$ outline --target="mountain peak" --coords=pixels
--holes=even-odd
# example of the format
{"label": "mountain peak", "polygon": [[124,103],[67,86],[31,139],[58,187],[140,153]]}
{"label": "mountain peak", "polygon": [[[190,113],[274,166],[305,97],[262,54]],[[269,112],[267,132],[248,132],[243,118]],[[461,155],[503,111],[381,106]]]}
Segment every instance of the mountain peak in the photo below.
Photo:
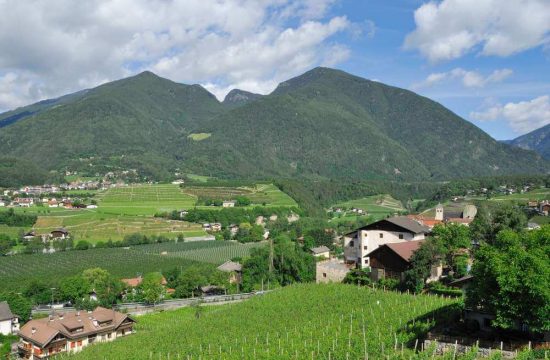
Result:
{"label": "mountain peak", "polygon": [[233,89],[226,95],[223,101],[223,104],[230,105],[243,105],[250,102],[262,97],[262,95],[254,93],[239,89]]}

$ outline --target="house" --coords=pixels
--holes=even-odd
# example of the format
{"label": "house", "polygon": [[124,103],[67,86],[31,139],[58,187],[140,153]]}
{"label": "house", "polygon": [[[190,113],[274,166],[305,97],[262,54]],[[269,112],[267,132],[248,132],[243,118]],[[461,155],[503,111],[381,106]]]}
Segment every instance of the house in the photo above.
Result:
{"label": "house", "polygon": [[[122,282],[128,286],[134,288],[140,286],[143,281],[143,279],[141,275],[140,276],[133,278],[127,278],[121,279],[121,283]],[[161,279],[161,284],[162,286],[166,286],[167,285],[167,281],[164,276]]]}
{"label": "house", "polygon": [[86,208],[89,209],[97,209],[98,207],[97,205],[93,204],[89,205],[87,205]]}
{"label": "house", "polygon": [[319,257],[330,258],[330,249],[326,246],[322,245],[324,246],[315,247],[310,249],[311,252],[314,257]]}
{"label": "house", "polygon": [[226,290],[221,287],[213,285],[206,285],[208,286],[204,286],[200,287],[200,290],[203,296],[208,296],[224,294],[225,291]]}
{"label": "house", "polygon": [[5,207],[6,205],[4,201],[0,200],[0,207]]}
{"label": "house", "polygon": [[87,346],[96,342],[108,342],[133,333],[134,320],[128,315],[109,309],[99,307],[92,311],[81,311],[53,314],[48,317],[29,321],[23,326],[19,332],[18,354],[22,359],[44,359],[60,353],[71,353],[78,352]]}
{"label": "house", "polygon": [[231,224],[229,227],[230,232],[232,236],[235,236],[237,233],[239,229],[239,226],[235,224]]}
{"label": "house", "polygon": [[370,264],[369,256],[365,256],[384,244],[424,240],[426,235],[430,232],[429,228],[415,221],[404,216],[398,216],[381,220],[344,235],[344,260],[349,263],[354,263],[361,268],[368,267]]}
{"label": "house", "polygon": [[467,289],[470,285],[473,280],[473,276],[471,275],[466,275],[449,283],[449,286],[457,288],[459,288],[465,293]]}
{"label": "house", "polygon": [[19,321],[18,316],[13,314],[7,302],[3,301],[4,302],[0,302],[0,335],[9,335],[17,333],[19,330]]}
{"label": "house", "polygon": [[260,216],[262,215],[258,216],[257,217],[255,221],[256,226],[257,225],[261,225],[263,226],[265,225],[265,221],[264,216]]}
{"label": "house", "polygon": [[204,223],[203,226],[203,230],[207,231],[211,231],[212,229],[210,224],[208,223]]}
{"label": "house", "polygon": [[350,266],[340,261],[333,259],[334,260],[321,261],[316,263],[316,283],[337,283],[342,282],[345,277],[350,270]]}
{"label": "house", "polygon": [[236,202],[232,200],[228,201],[223,201],[222,203],[222,207],[227,208],[231,207],[235,207]]}
{"label": "house", "polygon": [[20,207],[29,207],[33,205],[34,203],[34,199],[32,198],[18,198],[14,200],[14,205],[16,205]]}
{"label": "house", "polygon": [[184,218],[189,212],[186,210],[180,210],[179,212],[179,216],[180,218]]}
{"label": "house", "polygon": [[528,222],[527,227],[528,230],[536,230],[541,228],[542,227],[538,224],[534,222]]}
{"label": "house", "polygon": [[229,273],[231,275],[230,276],[229,280],[230,284],[241,284],[242,280],[242,266],[240,263],[231,261],[226,261],[225,263],[217,267],[217,269],[223,272]]}
{"label": "house", "polygon": [[550,211],[550,202],[547,200],[543,200],[539,205],[539,212],[544,215],[547,216],[549,215]]}
{"label": "house", "polygon": [[26,233],[23,235],[23,239],[29,241],[33,239],[37,236],[35,231],[34,230],[30,230],[32,231]]}
{"label": "house", "polygon": [[184,184],[184,180],[180,179],[176,180],[171,182],[173,183],[171,184],[175,185],[179,185]]}
{"label": "house", "polygon": [[277,221],[278,217],[278,215],[277,214],[273,214],[269,217],[269,221],[273,221],[271,222]]}
{"label": "house", "polygon": [[[409,269],[411,265],[410,260],[413,254],[422,244],[423,240],[412,241],[397,243],[388,243],[379,247],[366,255],[370,258],[371,274],[372,281],[377,281],[381,279],[388,278],[403,280],[404,272]],[[442,273],[442,266],[434,266],[431,271],[431,275],[427,282],[435,281],[441,277]]]}
{"label": "house", "polygon": [[217,232],[218,232],[222,230],[222,226],[221,223],[215,223],[211,224],[211,230]]}
{"label": "house", "polygon": [[48,207],[53,208],[55,208],[59,206],[59,205],[56,199],[52,199],[48,201]]}
{"label": "house", "polygon": [[58,229],[51,231],[50,236],[55,239],[65,239],[70,237],[70,235],[68,231],[64,228],[58,228]]}
{"label": "house", "polygon": [[287,216],[287,220],[290,224],[291,223],[298,221],[300,218],[300,216],[298,214],[292,213],[291,214]]}

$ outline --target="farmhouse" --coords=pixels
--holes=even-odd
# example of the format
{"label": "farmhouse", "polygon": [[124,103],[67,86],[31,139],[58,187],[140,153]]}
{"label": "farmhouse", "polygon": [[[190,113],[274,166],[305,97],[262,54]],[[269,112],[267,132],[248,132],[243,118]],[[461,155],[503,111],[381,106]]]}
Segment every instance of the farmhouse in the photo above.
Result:
{"label": "farmhouse", "polygon": [[382,220],[363,227],[344,235],[344,257],[347,263],[354,263],[361,268],[370,266],[370,260],[368,254],[384,244],[424,240],[426,235],[430,232],[429,228],[420,224],[416,221],[403,216],[399,216]]}
{"label": "farmhouse", "polygon": [[404,272],[409,269],[410,265],[409,261],[412,255],[420,246],[423,240],[419,240],[417,241],[413,241],[398,243],[391,243],[382,245],[368,254],[366,255],[370,258],[371,274],[371,278],[375,281],[385,278],[391,278],[401,280]]}
{"label": "farmhouse", "polygon": [[217,269],[223,272],[229,273],[230,278],[229,279],[230,284],[241,284],[242,280],[242,266],[240,263],[231,261],[226,261],[225,263],[217,267]]}
{"label": "farmhouse", "polygon": [[315,247],[310,249],[313,256],[315,257],[319,257],[330,258],[330,250],[328,247],[324,246],[318,246],[320,247]]}
{"label": "farmhouse", "polygon": [[5,302],[0,302],[0,334],[5,335],[9,335],[17,333],[19,330],[19,325],[18,316],[13,314],[7,302],[3,301]]}
{"label": "farmhouse", "polygon": [[230,207],[234,207],[236,203],[235,201],[231,200],[229,201],[223,201],[222,203],[222,207],[226,208]]}
{"label": "farmhouse", "polygon": [[107,342],[132,333],[135,321],[126,314],[99,307],[93,311],[87,312],[82,311],[53,314],[46,318],[31,320],[22,327],[19,333],[20,339],[18,346],[19,356],[25,359],[43,359],[61,353],[79,352],[85,347],[95,342]]}
{"label": "farmhouse", "polygon": [[65,239],[70,237],[70,235],[68,231],[64,228],[58,228],[58,229],[51,231],[50,236],[55,239]]}
{"label": "farmhouse", "polygon": [[325,261],[321,261],[316,263],[316,283],[329,283],[331,282],[336,283],[342,282],[345,277],[350,270],[349,266],[344,263],[337,260],[329,260]]}
{"label": "farmhouse", "polygon": [[216,232],[221,231],[222,227],[221,223],[214,223],[212,224],[211,225],[211,230]]}

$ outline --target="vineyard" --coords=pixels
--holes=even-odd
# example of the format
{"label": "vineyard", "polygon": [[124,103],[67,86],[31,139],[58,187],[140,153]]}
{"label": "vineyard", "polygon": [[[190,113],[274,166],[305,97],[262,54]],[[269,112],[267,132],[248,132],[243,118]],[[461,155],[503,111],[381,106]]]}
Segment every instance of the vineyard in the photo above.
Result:
{"label": "vineyard", "polygon": [[281,206],[298,207],[297,203],[292,198],[272,184],[258,184],[253,187],[225,187],[191,186],[185,186],[182,191],[191,196],[198,197],[200,196],[213,199],[231,200],[238,196],[244,196],[250,199],[253,204],[256,204],[276,207]]}
{"label": "vineyard", "polygon": [[[197,319],[196,309],[184,309],[156,314],[137,318],[136,334],[110,343],[91,346],[78,355],[69,357],[76,359],[204,359],[381,359],[409,359],[416,356],[413,349],[420,332],[428,330],[431,319],[453,314],[452,308],[455,303],[450,300],[432,296],[415,296],[338,284],[326,285],[301,284],[286,288],[236,304],[206,309]],[[426,358],[432,358],[430,352]]]}
{"label": "vineyard", "polygon": [[39,280],[49,283],[54,279],[58,281],[63,278],[74,275],[88,268],[100,267],[119,277],[129,277],[141,273],[168,270],[178,267],[183,268],[200,262],[218,265],[234,257],[243,257],[248,255],[252,247],[259,246],[259,244],[243,245],[234,242],[204,241],[205,242],[169,243],[135,246],[128,249],[121,248],[105,249],[93,249],[82,251],[69,251],[50,254],[23,255],[4,257],[0,257],[0,279],[2,279],[2,289],[19,290],[23,288],[33,279]]}
{"label": "vineyard", "polygon": [[180,244],[176,243],[168,243],[145,245],[134,248],[135,250],[149,254],[156,255],[162,255],[167,257],[180,258],[201,262],[213,263],[218,265],[233,258],[240,257],[246,257],[250,255],[250,249],[261,247],[266,243],[252,243],[242,244],[232,241],[198,241],[194,242]]}
{"label": "vineyard", "polygon": [[100,209],[107,213],[131,215],[152,215],[157,212],[177,210],[192,208],[195,204],[196,200],[193,196],[185,194],[181,191],[178,185],[166,184],[140,184],[122,187],[112,188],[95,196],[99,201]]}

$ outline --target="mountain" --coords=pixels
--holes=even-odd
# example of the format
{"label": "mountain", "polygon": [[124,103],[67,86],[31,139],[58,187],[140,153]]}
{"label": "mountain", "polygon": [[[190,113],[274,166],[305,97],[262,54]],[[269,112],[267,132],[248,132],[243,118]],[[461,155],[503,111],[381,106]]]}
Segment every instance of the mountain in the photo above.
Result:
{"label": "mountain", "polygon": [[223,101],[223,104],[232,108],[241,106],[249,103],[257,99],[262,97],[264,95],[257,94],[242,90],[238,89],[233,89],[226,95]]}
{"label": "mountain", "polygon": [[165,178],[175,167],[183,171],[226,178],[252,178],[369,179],[414,180],[445,179],[461,177],[548,172],[549,164],[534,152],[515,148],[498,142],[472,124],[462,119],[438,103],[409,91],[360,78],[341,71],[325,68],[316,68],[302,75],[282,83],[271,94],[263,96],[235,89],[221,102],[201,86],[179,84],[147,72],[90,89],[71,100],[24,117],[0,129],[0,153],[31,161],[47,169],[79,168],[97,172],[117,166],[135,168],[152,177]]}
{"label": "mountain", "polygon": [[534,150],[547,160],[550,160],[550,124],[549,124],[527,134],[520,136],[515,139],[507,141],[508,144],[524,149],[530,150]]}

